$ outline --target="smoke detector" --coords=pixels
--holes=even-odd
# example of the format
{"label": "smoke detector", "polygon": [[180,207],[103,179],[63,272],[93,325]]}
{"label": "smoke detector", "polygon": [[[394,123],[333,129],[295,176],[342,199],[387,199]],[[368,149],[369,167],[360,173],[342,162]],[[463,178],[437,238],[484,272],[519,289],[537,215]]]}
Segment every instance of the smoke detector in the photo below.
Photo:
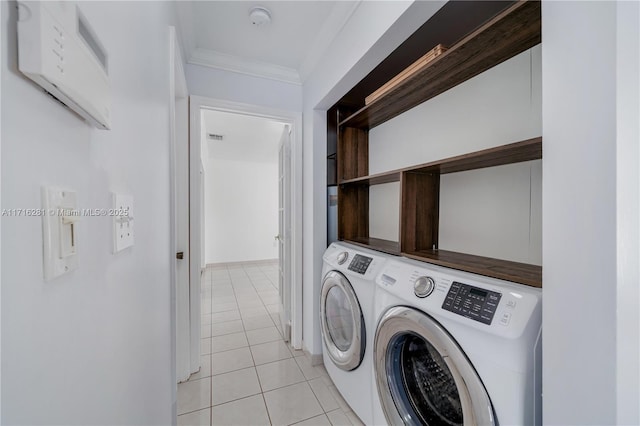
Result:
{"label": "smoke detector", "polygon": [[263,25],[271,23],[271,14],[269,10],[263,7],[255,6],[250,10],[249,15],[251,21],[254,26],[259,27]]}

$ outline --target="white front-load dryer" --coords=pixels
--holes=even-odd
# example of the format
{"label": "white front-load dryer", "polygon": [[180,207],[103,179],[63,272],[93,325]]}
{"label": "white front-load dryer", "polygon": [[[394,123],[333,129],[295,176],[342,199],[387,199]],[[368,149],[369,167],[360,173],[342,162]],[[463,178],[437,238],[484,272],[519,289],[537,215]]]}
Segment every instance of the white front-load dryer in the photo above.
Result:
{"label": "white front-load dryer", "polygon": [[388,261],[377,280],[374,311],[377,322],[374,345],[374,376],[373,424],[408,425],[541,425],[541,290],[517,284],[402,258]]}
{"label": "white front-load dryer", "polygon": [[386,261],[386,256],[381,253],[345,243],[332,243],[324,253],[323,260],[320,313],[323,347],[323,359],[325,367],[336,387],[357,416],[367,425],[373,424],[372,403],[373,340],[375,328],[373,321],[373,311],[375,280]]}

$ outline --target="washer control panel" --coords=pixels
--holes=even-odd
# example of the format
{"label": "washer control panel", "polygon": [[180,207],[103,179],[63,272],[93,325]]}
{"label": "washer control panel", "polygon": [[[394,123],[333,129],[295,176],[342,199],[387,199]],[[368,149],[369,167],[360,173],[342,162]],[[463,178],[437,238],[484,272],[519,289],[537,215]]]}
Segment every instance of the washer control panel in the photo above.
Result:
{"label": "washer control panel", "polygon": [[348,269],[357,273],[364,275],[366,272],[373,259],[369,257],[358,254],[356,254],[349,265]]}
{"label": "washer control panel", "polygon": [[475,287],[469,285],[454,281],[451,285],[443,304],[442,308],[446,310],[477,321],[486,324],[490,325],[495,314],[502,295],[496,292]]}

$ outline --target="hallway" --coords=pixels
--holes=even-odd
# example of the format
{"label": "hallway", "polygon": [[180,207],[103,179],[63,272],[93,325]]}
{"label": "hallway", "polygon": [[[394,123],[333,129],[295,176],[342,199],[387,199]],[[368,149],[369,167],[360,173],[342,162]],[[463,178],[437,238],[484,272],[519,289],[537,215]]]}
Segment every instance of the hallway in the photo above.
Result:
{"label": "hallway", "polygon": [[202,282],[202,353],[201,370],[186,382],[178,385],[178,425],[291,425],[358,425],[362,424],[337,391],[323,366],[313,366],[306,355],[291,348],[282,338],[278,309],[278,266],[275,261],[211,266],[207,268]]}

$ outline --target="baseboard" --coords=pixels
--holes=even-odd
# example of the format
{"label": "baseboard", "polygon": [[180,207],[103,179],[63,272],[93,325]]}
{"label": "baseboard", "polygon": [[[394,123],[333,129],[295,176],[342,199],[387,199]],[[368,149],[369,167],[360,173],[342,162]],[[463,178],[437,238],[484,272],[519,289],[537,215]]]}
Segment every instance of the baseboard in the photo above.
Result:
{"label": "baseboard", "polygon": [[322,354],[312,354],[314,355],[309,354],[310,359],[312,366],[323,365],[323,359]]}
{"label": "baseboard", "polygon": [[310,360],[312,366],[322,365],[323,363],[323,358],[322,353],[318,354],[311,354],[304,345],[304,341],[303,344],[302,350],[304,354],[305,357]]}
{"label": "baseboard", "polygon": [[262,260],[242,261],[226,262],[214,263],[208,263],[206,268],[219,268],[232,266],[247,265],[268,265],[278,263],[279,259],[266,259]]}

